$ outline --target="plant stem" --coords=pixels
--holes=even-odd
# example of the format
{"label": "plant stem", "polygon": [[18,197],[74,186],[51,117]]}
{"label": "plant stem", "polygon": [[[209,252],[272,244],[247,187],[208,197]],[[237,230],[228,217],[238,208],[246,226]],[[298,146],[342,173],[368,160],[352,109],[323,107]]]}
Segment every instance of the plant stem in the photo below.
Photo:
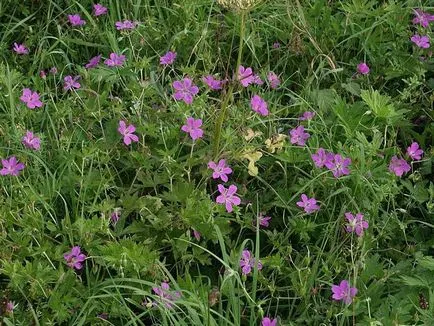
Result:
{"label": "plant stem", "polygon": [[[217,160],[219,153],[220,149],[220,145],[221,131],[224,120],[225,121],[230,101],[233,98],[234,82],[232,82],[229,87],[226,96],[223,101],[221,106],[221,110],[215,127],[214,136],[213,157]],[[245,20],[246,12],[241,10],[241,16],[239,36],[239,41],[238,54],[236,66],[236,70],[235,74],[237,75],[241,61],[242,57],[243,43],[245,31]]]}

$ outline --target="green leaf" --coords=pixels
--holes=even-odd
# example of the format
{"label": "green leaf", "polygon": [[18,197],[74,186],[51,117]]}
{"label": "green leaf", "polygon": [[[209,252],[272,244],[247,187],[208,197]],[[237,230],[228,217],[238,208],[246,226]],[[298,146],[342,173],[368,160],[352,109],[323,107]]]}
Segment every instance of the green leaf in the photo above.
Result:
{"label": "green leaf", "polygon": [[407,285],[411,287],[424,287],[428,288],[429,286],[429,282],[427,282],[427,280],[419,276],[415,276],[415,277],[403,275],[400,277],[402,282],[406,285]]}
{"label": "green leaf", "polygon": [[433,257],[425,256],[419,259],[418,260],[419,266],[420,266],[427,269],[431,271],[434,271],[434,259]]}
{"label": "green leaf", "polygon": [[388,124],[393,125],[398,122],[402,119],[406,110],[401,110],[397,111],[391,101],[390,97],[381,94],[377,91],[369,90],[361,90],[361,96],[363,100],[368,106],[373,113],[379,118],[386,120]]}

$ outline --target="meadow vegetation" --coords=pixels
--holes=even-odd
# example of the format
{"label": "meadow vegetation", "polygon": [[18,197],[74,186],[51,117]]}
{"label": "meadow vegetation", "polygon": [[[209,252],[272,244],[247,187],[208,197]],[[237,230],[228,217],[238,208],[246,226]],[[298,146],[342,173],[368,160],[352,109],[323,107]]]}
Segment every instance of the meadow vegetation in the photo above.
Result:
{"label": "meadow vegetation", "polygon": [[99,4],[90,0],[0,0],[0,325],[263,325],[434,325],[434,94],[433,26],[434,8],[429,0],[100,0]]}

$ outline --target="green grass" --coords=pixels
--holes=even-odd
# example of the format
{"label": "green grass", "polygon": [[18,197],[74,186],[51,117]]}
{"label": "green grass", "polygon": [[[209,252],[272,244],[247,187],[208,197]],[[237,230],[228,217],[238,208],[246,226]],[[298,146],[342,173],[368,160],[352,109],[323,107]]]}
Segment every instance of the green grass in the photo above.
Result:
{"label": "green grass", "polygon": [[[433,113],[434,63],[430,49],[419,49],[409,39],[414,34],[427,35],[433,40],[432,25],[425,29],[411,23],[416,7],[432,14],[434,9],[429,1],[317,0],[263,0],[246,12],[223,8],[213,0],[103,0],[109,14],[95,18],[91,1],[43,0],[25,1],[7,0],[0,2],[0,159],[15,157],[26,166],[19,176],[0,176],[0,319],[6,325],[260,325],[263,317],[277,318],[280,325],[429,325],[434,323],[434,252]],[[231,214],[215,202],[221,182],[213,179],[206,163],[224,158],[233,170],[226,185],[236,184],[241,202]],[[336,179],[327,169],[315,168],[311,156],[320,148],[351,158],[350,174]],[[200,89],[191,106],[173,99],[172,82],[189,76]],[[350,305],[332,300],[331,286],[347,279],[359,291]],[[370,225],[361,238],[345,231],[345,212],[362,213]],[[266,83],[243,88],[233,78],[239,65],[251,67]],[[182,294],[169,310],[152,289],[165,281]],[[194,141],[180,129],[188,116],[203,119],[204,138]],[[120,119],[135,125],[139,142],[125,147],[117,130]],[[79,245],[88,258],[80,271],[68,267],[63,255]],[[264,266],[244,276],[239,264],[243,249],[248,249]],[[25,87],[39,92],[44,107],[31,110],[19,99]],[[407,159],[412,169],[400,178],[388,171],[393,155]],[[292,145],[287,132],[301,124],[310,135],[306,146]],[[308,215],[296,204],[303,193],[318,200],[320,211]],[[222,91],[210,91],[200,79],[207,74],[230,80]],[[261,116],[250,109],[250,98],[257,93],[267,102],[270,115]],[[41,138],[41,149],[33,152],[20,142],[27,129]],[[127,58],[124,66],[113,69],[102,64],[111,52],[123,53]],[[405,150],[415,140],[425,152],[421,160],[410,162]],[[67,93],[63,89],[63,77],[79,75],[81,88]],[[132,32],[117,32],[114,22],[127,19],[139,23]],[[178,52],[175,64],[163,68],[158,59],[170,50]],[[269,70],[278,74],[282,84],[273,91],[265,79]],[[78,12],[87,25],[71,28],[66,15]],[[30,53],[21,57],[11,50],[14,42],[26,44]],[[88,70],[83,66],[98,53],[104,57],[97,68]],[[278,134],[285,135],[281,148],[272,152],[266,141],[274,142]],[[262,214],[273,217],[269,227],[260,227],[256,218]],[[371,72],[363,77],[355,69],[360,62],[368,63]],[[263,155],[254,163],[259,172],[255,176],[246,155]],[[299,118],[306,111],[316,112],[312,120],[300,122]],[[113,211],[120,210],[122,216],[116,225],[109,220]],[[5,311],[7,302],[15,302],[14,313]],[[201,240],[194,239],[192,229],[200,232]],[[51,67],[58,67],[55,75],[48,72]],[[47,72],[46,79],[39,76],[41,69]],[[107,321],[97,317],[108,313]]]}

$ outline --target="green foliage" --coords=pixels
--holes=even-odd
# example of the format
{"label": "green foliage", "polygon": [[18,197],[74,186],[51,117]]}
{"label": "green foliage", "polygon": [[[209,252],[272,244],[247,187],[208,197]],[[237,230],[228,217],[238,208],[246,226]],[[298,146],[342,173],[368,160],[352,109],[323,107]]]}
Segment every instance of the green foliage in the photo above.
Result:
{"label": "green foliage", "polygon": [[[420,49],[408,40],[415,33],[433,38],[432,29],[412,24],[414,10],[427,2],[356,0],[347,1],[263,0],[246,12],[223,8],[214,0],[113,0],[101,1],[108,9],[108,15],[93,16],[91,0],[2,1],[0,10],[0,159],[16,156],[26,167],[17,177],[0,175],[0,325],[259,325],[265,316],[279,319],[279,325],[434,325],[434,170],[433,57],[430,49]],[[316,168],[311,157],[320,148],[351,159],[350,174],[336,179],[327,168]],[[191,106],[173,99],[173,82],[189,76],[200,89]],[[218,184],[236,185],[241,202],[230,213],[216,201]],[[350,306],[331,299],[331,286],[347,279],[358,291]],[[266,83],[245,88],[231,78],[240,64],[258,74]],[[345,212],[362,213],[369,224],[362,237],[346,231]],[[188,116],[203,119],[204,138],[194,141],[180,129]],[[227,183],[214,179],[207,162],[225,159],[232,170]],[[126,147],[117,129],[120,119],[135,126],[139,141]],[[24,87],[39,92],[44,106],[30,111],[20,99]],[[239,264],[244,249],[264,266],[244,276]],[[77,245],[86,256],[81,269],[70,268],[64,255]],[[408,161],[411,170],[399,178],[388,169],[393,155]],[[291,143],[288,132],[301,124],[310,135],[305,147]],[[259,95],[267,102],[270,115],[264,117],[250,110],[251,96]],[[34,151],[22,145],[22,138],[28,129],[41,138],[41,150]],[[302,194],[317,199],[320,209],[310,215],[297,205]],[[200,79],[209,74],[228,81],[220,92],[208,89]],[[111,68],[102,63],[111,52],[123,53],[127,60],[123,67]],[[81,89],[65,92],[62,86],[66,75],[80,75]],[[416,141],[425,152],[420,160],[411,160],[405,150]],[[164,68],[158,59],[169,50],[178,52],[175,63]],[[117,31],[114,22],[127,19],[138,23],[133,31]],[[86,23],[82,28],[69,26],[67,14],[79,13]],[[266,75],[273,70],[282,81],[278,89],[271,89]],[[29,55],[16,55],[12,50],[14,41],[28,46]],[[94,70],[83,67],[89,59],[102,53],[102,61]],[[356,72],[358,63],[367,62],[371,70],[366,76]],[[298,118],[306,111],[315,112],[314,118],[303,121]],[[163,297],[157,293],[164,281],[170,286]],[[268,227],[259,224],[258,217],[271,216]],[[14,303],[13,312],[6,309],[6,303]],[[432,6],[421,8],[432,14]],[[57,66],[56,75],[48,71]]]}

